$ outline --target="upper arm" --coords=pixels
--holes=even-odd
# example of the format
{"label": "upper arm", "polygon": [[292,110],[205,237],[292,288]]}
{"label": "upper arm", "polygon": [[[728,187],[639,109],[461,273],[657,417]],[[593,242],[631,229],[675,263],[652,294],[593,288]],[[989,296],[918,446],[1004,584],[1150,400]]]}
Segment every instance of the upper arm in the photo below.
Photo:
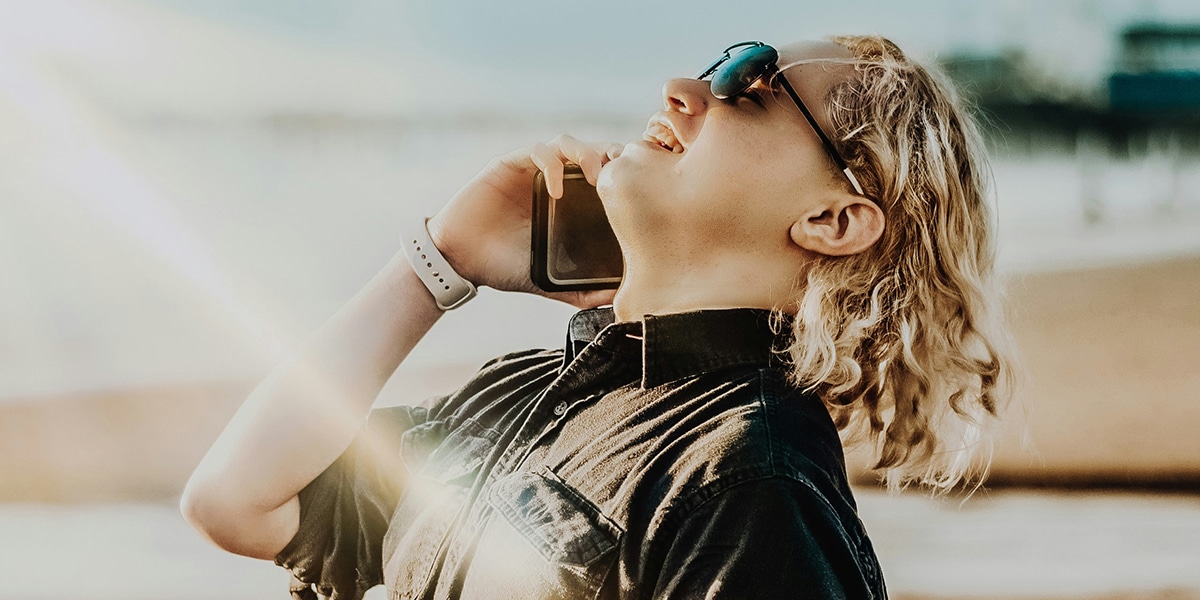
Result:
{"label": "upper arm", "polygon": [[774,477],[740,483],[708,499],[684,516],[677,526],[664,532],[669,538],[661,541],[665,553],[654,598],[756,598],[795,597],[828,599],[870,597],[872,586],[864,580],[856,549],[835,515],[821,496],[804,484],[787,478]]}

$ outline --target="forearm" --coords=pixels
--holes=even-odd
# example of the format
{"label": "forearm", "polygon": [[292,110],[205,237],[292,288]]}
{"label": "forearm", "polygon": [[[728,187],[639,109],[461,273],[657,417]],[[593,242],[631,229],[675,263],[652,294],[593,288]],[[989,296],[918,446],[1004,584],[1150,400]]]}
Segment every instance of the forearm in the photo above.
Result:
{"label": "forearm", "polygon": [[184,500],[184,512],[192,523],[224,547],[230,547],[218,539],[234,529],[245,527],[236,537],[263,539],[250,544],[267,548],[228,548],[246,554],[267,555],[270,547],[283,545],[295,530],[298,508],[294,496],[342,454],[363,426],[370,407],[390,375],[442,314],[402,254],[395,256],[372,281],[310,337],[291,358],[276,368],[249,396],[192,476]]}

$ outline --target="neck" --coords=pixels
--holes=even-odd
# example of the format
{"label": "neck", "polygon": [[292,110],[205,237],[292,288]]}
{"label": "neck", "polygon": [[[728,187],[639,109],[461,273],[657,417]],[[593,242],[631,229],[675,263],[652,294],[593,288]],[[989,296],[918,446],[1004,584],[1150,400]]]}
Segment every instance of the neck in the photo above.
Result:
{"label": "neck", "polygon": [[749,308],[779,309],[788,312],[795,312],[789,301],[795,297],[795,284],[800,268],[790,263],[763,265],[762,261],[729,260],[722,262],[710,262],[704,265],[667,266],[627,263],[623,282],[613,301],[614,313],[617,321],[638,321],[648,314],[669,314],[706,309]]}

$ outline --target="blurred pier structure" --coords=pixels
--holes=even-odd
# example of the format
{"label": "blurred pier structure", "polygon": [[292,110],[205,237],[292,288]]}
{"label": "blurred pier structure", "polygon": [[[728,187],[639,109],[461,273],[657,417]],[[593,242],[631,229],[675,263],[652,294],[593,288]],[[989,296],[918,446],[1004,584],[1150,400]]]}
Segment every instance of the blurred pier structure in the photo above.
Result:
{"label": "blurred pier structure", "polygon": [[1098,223],[1112,216],[1103,190],[1105,172],[1118,164],[1151,165],[1166,182],[1153,197],[1143,198],[1149,209],[1170,215],[1197,193],[1186,188],[1186,170],[1200,161],[1200,23],[1189,24],[1144,22],[1128,25],[1120,32],[1117,53],[1110,75],[1090,90],[1069,89],[1043,74],[1036,63],[1046,58],[1015,49],[994,54],[952,54],[942,58],[942,66],[980,110],[991,149],[1000,156],[1075,156],[1083,185],[1079,200],[1079,212],[1086,223]]}

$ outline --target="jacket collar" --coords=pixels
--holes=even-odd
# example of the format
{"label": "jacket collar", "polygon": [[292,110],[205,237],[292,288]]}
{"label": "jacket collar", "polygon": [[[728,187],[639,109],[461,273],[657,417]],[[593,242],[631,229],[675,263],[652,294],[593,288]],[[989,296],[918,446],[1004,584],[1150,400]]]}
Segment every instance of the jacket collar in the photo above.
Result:
{"label": "jacket collar", "polygon": [[790,316],[753,308],[717,309],[659,315],[646,315],[641,322],[614,323],[614,315],[611,306],[579,311],[570,321],[564,358],[564,367],[592,343],[618,354],[641,353],[642,387],[649,388],[674,380],[723,368],[752,365],[783,365],[785,361],[781,354],[790,338]]}

